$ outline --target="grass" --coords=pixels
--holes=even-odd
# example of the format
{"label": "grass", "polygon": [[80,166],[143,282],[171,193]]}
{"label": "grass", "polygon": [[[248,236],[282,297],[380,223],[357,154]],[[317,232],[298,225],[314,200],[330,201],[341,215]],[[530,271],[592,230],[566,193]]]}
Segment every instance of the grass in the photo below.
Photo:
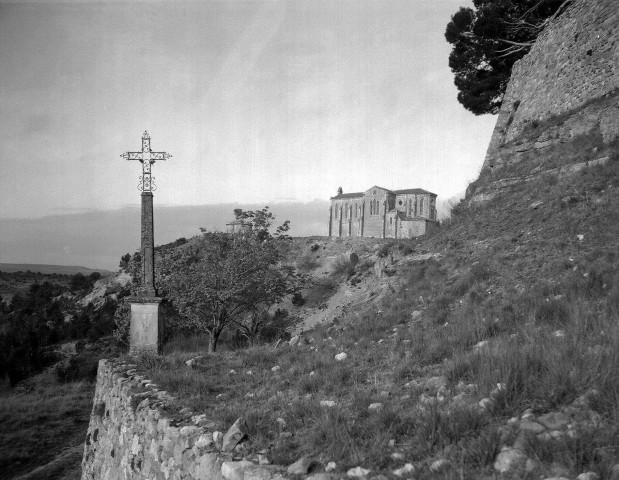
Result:
{"label": "grass", "polygon": [[82,446],[86,435],[94,391],[94,383],[88,382],[58,383],[53,370],[25,381],[19,390],[7,390],[0,392],[0,467],[4,478],[12,478],[22,474],[29,479],[79,479],[81,475]]}
{"label": "grass", "polygon": [[[618,454],[619,383],[615,374],[619,369],[619,329],[616,315],[595,316],[579,298],[547,308],[545,318],[534,318],[539,306],[527,298],[519,303],[517,316],[529,317],[530,321],[520,325],[487,323],[476,309],[437,330],[433,318],[421,325],[402,318],[397,312],[412,300],[398,298],[379,315],[369,312],[344,322],[336,334],[318,330],[300,347],[266,345],[245,350],[203,356],[192,369],[183,364],[192,354],[176,353],[163,357],[150,367],[149,375],[166,390],[174,391],[191,410],[205,412],[225,431],[241,415],[249,425],[249,455],[270,445],[269,454],[275,463],[290,464],[305,454],[318,458],[323,464],[334,460],[342,471],[360,464],[380,471],[401,467],[401,462],[390,457],[393,452],[403,453],[408,461],[422,462],[441,454],[462,465],[472,474],[487,475],[500,444],[499,427],[506,419],[529,408],[540,414],[564,406],[592,388],[598,390],[603,400],[594,408],[610,427],[595,431],[610,442],[595,455],[582,453],[588,460],[570,464],[576,474],[577,464],[604,471],[612,455]],[[406,386],[408,380],[434,374],[439,364],[448,381],[448,396],[456,393],[458,382],[475,383],[480,397],[487,396],[497,383],[505,384],[491,411],[486,413],[467,406],[448,407],[449,402],[418,409],[416,399],[422,392]],[[476,353],[470,348],[481,339],[489,339],[501,347]],[[564,446],[544,446],[553,450],[539,458],[563,458]],[[555,337],[555,316],[566,314],[561,323],[565,336]],[[376,414],[368,411],[369,404],[382,402],[385,408]],[[333,357],[344,350],[350,357],[341,363]],[[337,404],[331,408],[320,407],[320,400],[333,400]],[[284,418],[284,427],[276,419]],[[557,315],[549,313],[555,307]]]}
{"label": "grass", "polygon": [[[214,355],[170,349],[167,355],[146,366],[151,379],[176,395],[192,410],[207,413],[223,432],[239,417],[244,417],[250,430],[243,454],[250,457],[266,447],[272,462],[287,465],[308,454],[323,464],[335,460],[339,474],[359,465],[387,473],[411,461],[417,468],[416,478],[494,478],[493,462],[501,446],[522,442],[536,469],[520,478],[552,477],[552,464],[560,464],[573,477],[587,470],[609,479],[614,459],[619,458],[619,311],[619,161],[604,166],[585,170],[575,176],[559,180],[542,176],[529,182],[518,184],[481,206],[462,207],[445,228],[414,242],[382,242],[374,251],[378,256],[403,258],[391,280],[392,292],[371,309],[351,311],[332,326],[322,325],[304,335],[299,347],[266,345]],[[589,395],[589,408],[577,412],[575,433],[556,442],[520,436],[508,420],[529,409],[535,415],[564,410],[582,395]],[[352,273],[372,273],[370,266],[343,258],[335,263],[327,283],[303,293],[309,305],[321,305]],[[440,257],[422,261],[406,261],[413,252],[440,252]],[[437,457],[450,461],[445,470],[435,474],[428,468]],[[481,398],[492,399],[486,411],[475,407]],[[427,386],[432,377],[443,377],[443,385]],[[202,358],[189,368],[184,361],[201,354]],[[349,358],[338,363],[334,355],[345,351]],[[369,405],[382,402],[384,408],[370,412]],[[319,405],[325,399],[336,403],[332,408]],[[529,206],[539,199],[544,203],[533,209]],[[617,144],[609,146],[614,159]]]}

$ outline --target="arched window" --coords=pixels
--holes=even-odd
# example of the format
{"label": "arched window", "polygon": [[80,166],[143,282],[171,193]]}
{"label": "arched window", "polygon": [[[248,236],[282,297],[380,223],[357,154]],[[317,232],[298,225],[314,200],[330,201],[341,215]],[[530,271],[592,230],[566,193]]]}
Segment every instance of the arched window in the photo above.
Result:
{"label": "arched window", "polygon": [[335,218],[337,221],[338,217],[338,210],[337,205],[334,206],[335,214]]}
{"label": "arched window", "polygon": [[346,203],[344,207],[344,219],[347,219],[348,217],[348,204]]}
{"label": "arched window", "polygon": [[425,213],[424,208],[424,202],[425,198],[422,197],[420,203],[420,216],[424,216]]}

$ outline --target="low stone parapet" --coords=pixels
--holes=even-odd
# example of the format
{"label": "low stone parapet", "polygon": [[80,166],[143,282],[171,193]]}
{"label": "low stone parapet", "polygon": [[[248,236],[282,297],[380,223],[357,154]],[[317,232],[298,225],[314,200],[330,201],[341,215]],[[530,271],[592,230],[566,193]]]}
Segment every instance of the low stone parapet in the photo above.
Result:
{"label": "low stone parapet", "polygon": [[82,480],[116,480],[120,479],[145,480],[191,479],[212,480],[242,480],[246,478],[258,478],[265,480],[288,478],[285,468],[271,465],[259,465],[246,461],[238,461],[233,452],[227,451],[229,446],[221,432],[214,432],[215,424],[207,419],[207,415],[195,415],[174,405],[174,398],[137,372],[134,365],[102,359],[99,364],[97,382],[82,464]]}

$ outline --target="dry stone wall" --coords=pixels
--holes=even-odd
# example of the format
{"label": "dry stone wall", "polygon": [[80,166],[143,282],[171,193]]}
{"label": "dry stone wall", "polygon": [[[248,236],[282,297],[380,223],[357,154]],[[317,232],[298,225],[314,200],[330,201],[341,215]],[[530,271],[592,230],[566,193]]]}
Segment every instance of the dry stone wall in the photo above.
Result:
{"label": "dry stone wall", "polygon": [[239,429],[231,428],[225,435],[221,432],[213,431],[214,423],[208,420],[206,415],[195,415],[185,409],[179,411],[173,405],[173,398],[167,392],[159,390],[151,381],[138,374],[133,365],[101,360],[99,364],[97,383],[82,464],[82,480],[170,480],[198,480],[286,480],[286,468],[272,465],[259,465],[238,457],[233,450],[239,438]]}
{"label": "dry stone wall", "polygon": [[[542,32],[529,53],[514,65],[511,78],[504,97],[503,103],[487,153],[484,167],[501,166],[497,155],[503,145],[516,139],[528,125],[553,116],[576,110],[592,100],[619,89],[619,9],[617,0],[575,0],[570,6]],[[619,119],[619,107],[616,103],[603,111],[592,112],[592,116],[583,120],[597,123],[607,142],[614,140]]]}

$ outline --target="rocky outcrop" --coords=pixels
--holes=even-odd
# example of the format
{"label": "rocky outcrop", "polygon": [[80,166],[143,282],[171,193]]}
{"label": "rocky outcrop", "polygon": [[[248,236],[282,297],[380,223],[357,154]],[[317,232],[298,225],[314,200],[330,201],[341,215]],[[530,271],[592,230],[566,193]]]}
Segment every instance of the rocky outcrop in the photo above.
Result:
{"label": "rocky outcrop", "polygon": [[[592,100],[613,92],[619,88],[619,12],[615,0],[574,0],[566,10],[542,32],[528,54],[514,65],[485,161],[484,168],[501,167],[501,147],[519,137],[527,127],[550,117],[578,110]],[[573,136],[599,127],[607,144],[616,138],[619,121],[619,107],[617,103],[602,111],[582,111],[570,118],[563,131]]]}

